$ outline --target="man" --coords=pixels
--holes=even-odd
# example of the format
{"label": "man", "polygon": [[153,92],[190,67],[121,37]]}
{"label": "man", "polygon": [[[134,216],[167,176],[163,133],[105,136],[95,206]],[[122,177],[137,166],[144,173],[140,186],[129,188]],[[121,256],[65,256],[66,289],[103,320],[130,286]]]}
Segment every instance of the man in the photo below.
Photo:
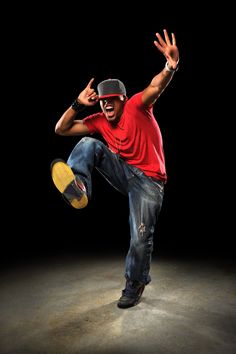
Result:
{"label": "man", "polygon": [[[118,303],[118,307],[127,308],[136,305],[139,301],[145,286],[151,281],[150,272],[151,255],[153,248],[153,238],[156,222],[161,209],[164,192],[164,185],[167,180],[162,138],[159,126],[153,114],[153,105],[171,80],[178,66],[179,54],[174,33],[170,38],[166,30],[164,30],[164,38],[158,33],[156,34],[157,40],[153,42],[157,48],[166,58],[166,63],[164,69],[152,79],[148,87],[128,99],[124,85],[119,79],[109,79],[98,83],[97,92],[92,88],[94,79],[90,80],[88,84],[57,122],[55,130],[57,134],[69,136],[74,135],[86,135],[96,133],[100,133],[105,140],[107,145],[96,139],[87,136],[80,140],[71,153],[66,163],[61,160],[54,160],[51,167],[52,178],[55,185],[72,207],[79,209],[84,208],[91,197],[91,174],[95,167],[115,189],[128,196],[129,201],[130,245],[126,258],[125,271],[126,284]],[[79,120],[76,118],[83,107],[95,105],[99,101],[102,111]]]}

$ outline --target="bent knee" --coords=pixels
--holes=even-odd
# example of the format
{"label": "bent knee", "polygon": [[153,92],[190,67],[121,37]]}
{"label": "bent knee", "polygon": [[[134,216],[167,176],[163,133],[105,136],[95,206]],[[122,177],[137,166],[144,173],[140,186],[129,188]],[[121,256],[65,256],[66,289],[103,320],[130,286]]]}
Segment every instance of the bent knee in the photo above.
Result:
{"label": "bent knee", "polygon": [[96,143],[97,141],[98,143],[98,140],[94,138],[90,137],[83,137],[80,141],[79,143],[92,144]]}

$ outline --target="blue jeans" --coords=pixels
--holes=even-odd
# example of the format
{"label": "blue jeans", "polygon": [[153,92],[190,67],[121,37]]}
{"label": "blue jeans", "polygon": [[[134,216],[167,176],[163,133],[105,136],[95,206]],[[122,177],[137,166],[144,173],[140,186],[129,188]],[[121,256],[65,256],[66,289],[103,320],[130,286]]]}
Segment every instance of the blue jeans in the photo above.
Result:
{"label": "blue jeans", "polygon": [[151,281],[150,272],[151,257],[153,249],[153,238],[156,222],[161,209],[164,193],[164,187],[162,183],[147,176],[139,169],[126,163],[119,155],[112,152],[101,141],[89,137],[85,137],[80,140],[71,153],[67,162],[75,174],[82,180],[86,187],[88,198],[91,199],[92,187],[91,175],[94,168],[98,170],[113,187],[123,194],[128,196],[129,202],[130,245],[126,258],[125,267],[125,276],[127,279],[134,280],[147,284]]}

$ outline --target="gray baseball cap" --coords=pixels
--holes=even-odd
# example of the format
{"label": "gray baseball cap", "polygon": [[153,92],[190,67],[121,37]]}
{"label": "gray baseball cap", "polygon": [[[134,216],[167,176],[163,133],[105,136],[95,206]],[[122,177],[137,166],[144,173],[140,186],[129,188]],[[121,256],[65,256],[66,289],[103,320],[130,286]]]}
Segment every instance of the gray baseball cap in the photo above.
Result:
{"label": "gray baseball cap", "polygon": [[116,79],[108,79],[103,81],[98,84],[97,88],[99,99],[102,99],[108,97],[124,95],[126,96],[126,89],[124,85],[120,80]]}

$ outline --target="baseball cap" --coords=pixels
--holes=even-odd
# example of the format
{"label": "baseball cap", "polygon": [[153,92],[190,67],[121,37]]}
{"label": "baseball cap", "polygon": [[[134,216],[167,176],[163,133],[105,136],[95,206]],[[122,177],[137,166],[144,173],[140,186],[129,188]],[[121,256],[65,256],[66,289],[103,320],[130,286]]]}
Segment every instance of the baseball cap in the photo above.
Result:
{"label": "baseball cap", "polygon": [[116,79],[108,79],[103,81],[98,84],[97,88],[99,99],[115,96],[126,95],[126,89],[124,85],[120,80]]}

